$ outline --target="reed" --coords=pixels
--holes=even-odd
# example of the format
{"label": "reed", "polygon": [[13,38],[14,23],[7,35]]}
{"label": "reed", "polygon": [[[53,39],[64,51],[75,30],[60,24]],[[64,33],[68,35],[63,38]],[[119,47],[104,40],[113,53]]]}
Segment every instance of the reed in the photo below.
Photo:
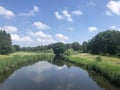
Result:
{"label": "reed", "polygon": [[50,53],[36,53],[30,52],[32,53],[28,52],[30,53],[26,52],[18,52],[13,54],[7,55],[0,55],[0,74],[5,73],[6,73],[12,68],[18,67],[20,65],[30,62],[36,62],[42,60],[52,60],[54,56],[54,54]]}

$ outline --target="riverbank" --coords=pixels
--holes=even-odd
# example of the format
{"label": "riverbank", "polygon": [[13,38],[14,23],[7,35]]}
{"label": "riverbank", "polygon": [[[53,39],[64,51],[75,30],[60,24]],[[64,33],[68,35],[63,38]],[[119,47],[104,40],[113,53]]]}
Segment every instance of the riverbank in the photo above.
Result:
{"label": "riverbank", "polygon": [[91,70],[95,71],[107,79],[114,84],[119,86],[120,84],[120,58],[115,57],[105,56],[92,55],[84,53],[81,53],[81,54],[66,56],[64,57],[65,59],[66,60],[74,63],[80,66],[83,66],[88,69]]}
{"label": "riverbank", "polygon": [[54,54],[50,53],[41,53],[27,52],[16,52],[18,53],[14,53],[9,55],[0,55],[0,74],[5,73],[6,73],[11,69],[19,66],[20,65],[30,62],[36,62],[42,60],[52,60],[54,58]]}

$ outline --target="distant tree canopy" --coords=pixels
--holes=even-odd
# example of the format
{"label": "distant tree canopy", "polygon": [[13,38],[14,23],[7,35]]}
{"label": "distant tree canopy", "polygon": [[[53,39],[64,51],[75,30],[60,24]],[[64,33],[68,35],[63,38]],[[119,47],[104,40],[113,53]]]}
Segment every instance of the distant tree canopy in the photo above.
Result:
{"label": "distant tree canopy", "polygon": [[37,52],[52,52],[50,45],[40,45],[42,46],[29,47],[20,47],[20,51],[25,51],[29,52],[33,51],[34,53],[34,51]]}
{"label": "distant tree canopy", "polygon": [[11,40],[10,34],[6,33],[6,31],[2,30],[0,30],[0,54],[9,54],[12,50],[12,46],[11,43],[12,45]]}
{"label": "distant tree canopy", "polygon": [[16,51],[20,51],[21,49],[19,45],[13,45],[13,46],[15,50]]}
{"label": "distant tree canopy", "polygon": [[52,48],[54,52],[54,53],[56,56],[57,57],[64,55],[63,54],[66,50],[66,45],[64,43],[60,42],[52,44]]}
{"label": "distant tree canopy", "polygon": [[88,53],[88,42],[84,41],[82,44],[82,52],[87,53]]}
{"label": "distant tree canopy", "polygon": [[89,49],[92,54],[108,54],[113,55],[119,53],[120,53],[120,31],[110,30],[106,30],[108,31],[101,32],[99,33],[89,41],[89,46],[88,44]]}
{"label": "distant tree canopy", "polygon": [[81,48],[80,44],[78,42],[74,42],[72,43],[72,47],[75,51],[79,51]]}

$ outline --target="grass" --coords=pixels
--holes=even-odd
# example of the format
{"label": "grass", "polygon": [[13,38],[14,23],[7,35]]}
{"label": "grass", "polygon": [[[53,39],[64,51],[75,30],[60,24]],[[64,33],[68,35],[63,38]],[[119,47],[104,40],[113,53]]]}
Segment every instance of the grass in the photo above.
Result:
{"label": "grass", "polygon": [[50,53],[40,53],[26,52],[16,52],[18,53],[14,53],[9,55],[0,55],[0,74],[5,73],[6,73],[11,69],[19,66],[20,65],[30,62],[36,62],[42,60],[52,60],[54,56],[54,54]]}
{"label": "grass", "polygon": [[106,78],[111,82],[116,85],[120,85],[120,58],[107,56],[103,56],[93,55],[85,53],[80,53],[82,54],[72,55],[68,57],[69,56],[65,56],[65,59],[72,62],[77,64],[80,65],[84,66],[85,67],[90,70],[94,70],[95,71]]}

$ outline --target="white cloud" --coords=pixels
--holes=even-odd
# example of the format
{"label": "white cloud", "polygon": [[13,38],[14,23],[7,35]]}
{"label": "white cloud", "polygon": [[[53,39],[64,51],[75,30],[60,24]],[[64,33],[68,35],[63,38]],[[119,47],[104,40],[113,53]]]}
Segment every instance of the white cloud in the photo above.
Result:
{"label": "white cloud", "polygon": [[115,26],[111,26],[110,29],[113,30],[120,30],[120,28],[119,28]]}
{"label": "white cloud", "polygon": [[63,15],[66,17],[67,21],[72,22],[73,22],[73,20],[71,16],[68,12],[67,10],[63,10]]}
{"label": "white cloud", "polygon": [[40,22],[34,22],[33,24],[36,28],[42,30],[51,28],[47,25],[45,24],[43,24],[43,23],[39,21]]}
{"label": "white cloud", "polygon": [[18,29],[14,26],[4,26],[0,28],[0,29],[4,30],[9,33],[16,32],[17,32]]}
{"label": "white cloud", "polygon": [[49,39],[53,37],[49,34],[46,34],[41,31],[37,32],[33,33],[35,32],[28,32],[29,35],[34,37],[38,37],[44,39]]}
{"label": "white cloud", "polygon": [[37,41],[38,42],[42,44],[48,44],[56,42],[55,41],[52,36],[53,35],[42,33],[44,32],[41,31],[37,32],[33,33],[35,32],[28,32],[29,35],[33,37],[34,37],[38,38],[36,39]]}
{"label": "white cloud", "polygon": [[118,27],[115,26],[111,26],[110,29],[114,30]]}
{"label": "white cloud", "polygon": [[119,15],[120,15],[120,1],[114,1],[112,0],[107,3],[107,7],[111,12],[116,14]]}
{"label": "white cloud", "polygon": [[88,27],[89,32],[93,32],[99,30],[97,28],[92,26],[93,27]]}
{"label": "white cloud", "polygon": [[39,38],[37,38],[37,41],[40,42],[45,43],[46,41],[46,40]]}
{"label": "white cloud", "polygon": [[84,14],[79,10],[74,10],[76,11],[72,11],[72,14],[78,16]]}
{"label": "white cloud", "polygon": [[60,20],[64,20],[64,19],[70,22],[73,22],[73,20],[71,16],[68,12],[67,10],[63,10],[62,13],[62,14],[61,16],[57,10],[55,13],[56,18]]}
{"label": "white cloud", "polygon": [[15,34],[11,34],[12,41],[21,42],[31,42],[33,40],[28,36],[27,36],[20,38],[19,35]]}
{"label": "white cloud", "polygon": [[22,37],[20,40],[20,41],[25,42],[31,42],[33,40],[28,36],[24,36],[26,37]]}
{"label": "white cloud", "polygon": [[20,39],[20,37],[16,34],[11,34],[11,37],[13,41],[19,41]]}
{"label": "white cloud", "polygon": [[37,41],[43,44],[47,44],[54,43],[56,41],[52,39],[45,39],[37,38]]}
{"label": "white cloud", "polygon": [[69,13],[65,8],[62,12],[61,16],[57,10],[55,13],[54,13],[57,19],[62,20],[66,20],[70,22],[73,22],[72,14],[73,15],[79,16],[83,14],[80,10],[75,10],[70,13]]}
{"label": "white cloud", "polygon": [[33,9],[28,12],[24,13],[21,13],[20,16],[34,16],[35,14],[35,13],[39,12],[39,7],[38,6],[34,6]]}
{"label": "white cloud", "polygon": [[67,10],[63,10],[63,12],[64,16],[68,17],[72,17],[71,16],[68,12]]}
{"label": "white cloud", "polygon": [[55,35],[57,39],[58,39],[63,42],[65,42],[63,41],[70,39],[68,37],[60,33],[59,33]]}
{"label": "white cloud", "polygon": [[60,20],[64,19],[64,16],[60,15],[58,11],[57,11],[53,14],[55,14],[56,18]]}
{"label": "white cloud", "polygon": [[10,18],[16,15],[11,11],[1,6],[0,7],[0,15],[4,16],[6,18]]}
{"label": "white cloud", "polygon": [[34,12],[39,12],[39,7],[38,6],[34,6],[33,9]]}

